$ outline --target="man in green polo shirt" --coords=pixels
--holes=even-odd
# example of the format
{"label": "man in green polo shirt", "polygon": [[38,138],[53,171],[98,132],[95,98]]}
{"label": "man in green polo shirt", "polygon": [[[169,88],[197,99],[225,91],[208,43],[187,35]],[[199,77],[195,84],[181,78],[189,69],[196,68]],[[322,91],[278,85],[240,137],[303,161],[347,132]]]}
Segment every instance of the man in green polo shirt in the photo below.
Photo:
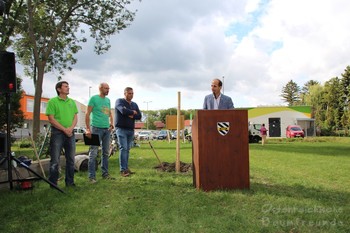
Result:
{"label": "man in green polo shirt", "polygon": [[49,179],[53,184],[57,185],[59,174],[59,162],[62,149],[64,149],[66,161],[65,176],[65,183],[67,187],[71,186],[75,187],[74,178],[74,172],[75,150],[76,152],[74,129],[77,123],[77,116],[78,110],[74,100],[68,97],[69,91],[69,84],[65,81],[61,81],[57,83],[55,88],[58,96],[50,99],[47,106],[46,113],[47,116],[51,125],[50,152],[51,161],[50,159]]}

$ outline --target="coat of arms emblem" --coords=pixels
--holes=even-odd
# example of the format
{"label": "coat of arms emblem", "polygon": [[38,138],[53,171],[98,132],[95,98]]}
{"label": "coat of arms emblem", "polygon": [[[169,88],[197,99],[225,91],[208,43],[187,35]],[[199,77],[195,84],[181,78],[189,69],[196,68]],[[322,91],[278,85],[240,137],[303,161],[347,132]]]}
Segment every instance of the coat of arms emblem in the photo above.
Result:
{"label": "coat of arms emblem", "polygon": [[224,136],[229,132],[230,128],[230,123],[228,122],[217,122],[217,129],[219,133],[223,136]]}

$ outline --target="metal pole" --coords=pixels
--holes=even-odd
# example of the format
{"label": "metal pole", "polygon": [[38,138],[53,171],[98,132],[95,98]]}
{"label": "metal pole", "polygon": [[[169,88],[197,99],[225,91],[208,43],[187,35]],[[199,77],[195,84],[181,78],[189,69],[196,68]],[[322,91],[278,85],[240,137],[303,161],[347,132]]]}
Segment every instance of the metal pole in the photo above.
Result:
{"label": "metal pole", "polygon": [[6,144],[7,142],[6,148],[8,163],[8,178],[10,189],[11,190],[13,189],[13,185],[12,168],[12,163],[11,140],[11,134],[10,130],[11,130],[10,126],[11,122],[11,114],[10,116],[11,111],[10,94],[11,93],[5,93],[6,97],[6,114],[7,120],[6,124],[7,128],[7,137]]}
{"label": "metal pole", "polygon": [[225,88],[224,81],[224,76],[222,77],[223,79],[223,86],[222,91],[223,89],[223,95],[224,93],[224,86]]}
{"label": "metal pole", "polygon": [[147,114],[146,127],[148,131],[149,128],[149,116],[148,107],[148,103],[151,103],[153,101],[144,101],[145,104],[146,102],[147,108]]}
{"label": "metal pole", "polygon": [[91,88],[93,87],[89,86],[89,100],[91,96]]}

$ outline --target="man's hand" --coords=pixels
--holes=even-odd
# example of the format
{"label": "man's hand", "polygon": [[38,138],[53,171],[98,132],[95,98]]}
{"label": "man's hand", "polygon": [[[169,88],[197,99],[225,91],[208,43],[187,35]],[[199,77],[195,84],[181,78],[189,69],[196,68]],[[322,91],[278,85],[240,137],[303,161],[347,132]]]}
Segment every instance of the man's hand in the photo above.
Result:
{"label": "man's hand", "polygon": [[114,125],[112,124],[110,124],[109,131],[112,132],[114,128]]}
{"label": "man's hand", "polygon": [[69,137],[72,137],[73,135],[73,130],[69,128],[65,128],[63,132]]}
{"label": "man's hand", "polygon": [[91,133],[90,129],[86,129],[85,135],[89,138],[91,138]]}

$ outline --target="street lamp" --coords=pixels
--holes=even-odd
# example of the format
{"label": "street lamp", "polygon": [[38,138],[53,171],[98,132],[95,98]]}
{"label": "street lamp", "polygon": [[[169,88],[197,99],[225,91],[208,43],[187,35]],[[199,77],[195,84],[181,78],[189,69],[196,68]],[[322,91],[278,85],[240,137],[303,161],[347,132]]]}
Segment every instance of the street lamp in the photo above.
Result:
{"label": "street lamp", "polygon": [[145,101],[143,102],[147,104],[147,115],[146,126],[148,131],[149,127],[149,123],[148,125],[149,121],[149,117],[148,108],[148,103],[151,103],[153,101]]}
{"label": "street lamp", "polygon": [[223,82],[223,95],[224,93],[224,76],[222,76]]}
{"label": "street lamp", "polygon": [[93,87],[89,86],[89,100],[91,96],[91,88]]}

